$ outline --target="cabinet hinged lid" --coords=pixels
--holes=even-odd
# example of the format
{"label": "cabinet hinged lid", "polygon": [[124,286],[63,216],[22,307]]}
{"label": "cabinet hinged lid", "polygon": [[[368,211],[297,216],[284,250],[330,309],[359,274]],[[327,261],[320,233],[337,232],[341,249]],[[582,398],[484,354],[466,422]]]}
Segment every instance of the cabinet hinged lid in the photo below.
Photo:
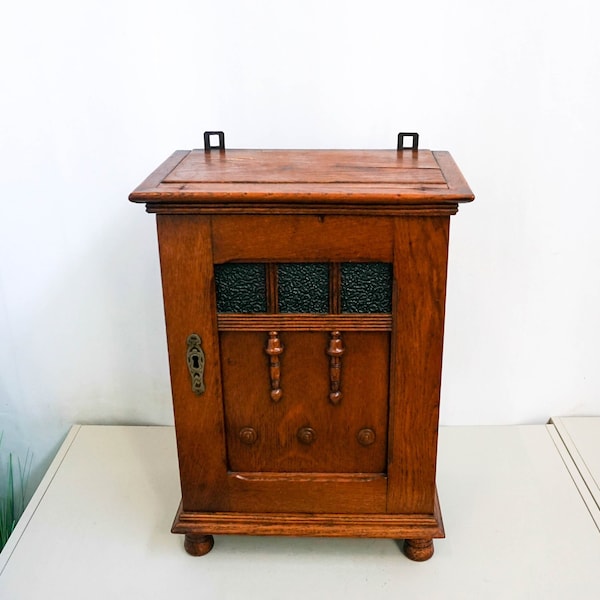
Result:
{"label": "cabinet hinged lid", "polygon": [[312,208],[327,212],[344,207],[348,210],[366,208],[388,212],[394,209],[410,210],[437,209],[445,214],[456,213],[457,203],[472,201],[474,196],[450,154],[444,151],[414,150],[232,150],[208,151],[203,150],[177,151],[150,175],[128,198],[133,202],[147,203],[148,212],[230,212],[243,209],[245,213],[270,208],[276,211],[295,207],[303,212]]}

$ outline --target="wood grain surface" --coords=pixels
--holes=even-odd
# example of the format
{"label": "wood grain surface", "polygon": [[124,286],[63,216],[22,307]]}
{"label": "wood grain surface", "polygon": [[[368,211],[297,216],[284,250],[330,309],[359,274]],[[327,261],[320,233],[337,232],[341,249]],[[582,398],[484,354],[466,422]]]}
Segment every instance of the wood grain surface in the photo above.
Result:
{"label": "wood grain surface", "polygon": [[[186,549],[197,556],[211,551],[214,533],[273,535],[406,537],[405,553],[414,560],[425,560],[433,554],[432,538],[444,535],[435,486],[449,228],[450,215],[474,196],[448,152],[414,151],[196,150],[175,152],[129,196],[133,202],[145,202],[148,211],[157,213],[162,280],[183,502],[172,530],[186,535]],[[342,313],[343,263],[388,263],[393,274],[391,313]],[[214,268],[227,263],[264,263],[264,313],[217,313]],[[280,312],[282,263],[326,263],[328,314]],[[192,333],[200,337],[204,357],[204,392],[192,386],[186,360],[186,341]]]}

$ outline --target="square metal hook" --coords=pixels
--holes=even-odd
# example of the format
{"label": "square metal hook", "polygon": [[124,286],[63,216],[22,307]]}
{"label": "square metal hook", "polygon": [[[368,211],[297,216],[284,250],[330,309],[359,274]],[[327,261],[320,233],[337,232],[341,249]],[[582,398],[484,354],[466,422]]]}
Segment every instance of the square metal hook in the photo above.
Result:
{"label": "square metal hook", "polygon": [[[418,150],[419,137],[419,133],[409,133],[403,132],[398,134],[397,151],[403,150],[410,149],[414,151]],[[412,146],[404,146],[404,138],[408,137],[412,138]]]}
{"label": "square metal hook", "polygon": [[[225,150],[224,131],[204,131],[204,149],[207,153],[214,149],[217,149],[221,151]],[[218,146],[211,146],[211,136],[218,136]]]}

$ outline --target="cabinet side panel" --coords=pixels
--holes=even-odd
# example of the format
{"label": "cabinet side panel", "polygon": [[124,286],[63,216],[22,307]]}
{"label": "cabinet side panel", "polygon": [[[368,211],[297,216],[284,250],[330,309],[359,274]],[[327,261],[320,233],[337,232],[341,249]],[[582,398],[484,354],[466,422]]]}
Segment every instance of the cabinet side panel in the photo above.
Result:
{"label": "cabinet side panel", "polygon": [[391,367],[390,419],[388,473],[389,480],[388,497],[388,512],[421,513],[432,513],[435,505],[435,482],[445,303],[449,224],[449,217],[403,217],[396,220],[394,246],[394,281],[393,336]]}
{"label": "cabinet side panel", "polygon": [[[226,462],[221,389],[221,376],[215,300],[210,217],[191,215],[187,216],[157,215],[157,221],[169,358],[182,491],[182,502],[185,510],[226,510],[226,494],[221,493],[226,486]],[[194,391],[187,360],[187,340],[192,333],[200,336],[204,355],[203,392],[199,394]]]}

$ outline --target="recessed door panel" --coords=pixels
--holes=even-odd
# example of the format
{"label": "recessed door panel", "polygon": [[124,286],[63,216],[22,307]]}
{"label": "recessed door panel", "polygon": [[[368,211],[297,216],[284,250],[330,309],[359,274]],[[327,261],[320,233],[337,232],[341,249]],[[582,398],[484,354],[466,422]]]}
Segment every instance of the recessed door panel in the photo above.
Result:
{"label": "recessed door panel", "polygon": [[325,473],[383,473],[386,469],[388,397],[389,333],[357,331],[347,332],[310,332],[284,331],[277,334],[279,348],[277,394],[273,394],[273,369],[270,355],[266,351],[272,338],[269,332],[221,332],[222,375],[225,412],[228,464],[230,471],[251,472]]}

